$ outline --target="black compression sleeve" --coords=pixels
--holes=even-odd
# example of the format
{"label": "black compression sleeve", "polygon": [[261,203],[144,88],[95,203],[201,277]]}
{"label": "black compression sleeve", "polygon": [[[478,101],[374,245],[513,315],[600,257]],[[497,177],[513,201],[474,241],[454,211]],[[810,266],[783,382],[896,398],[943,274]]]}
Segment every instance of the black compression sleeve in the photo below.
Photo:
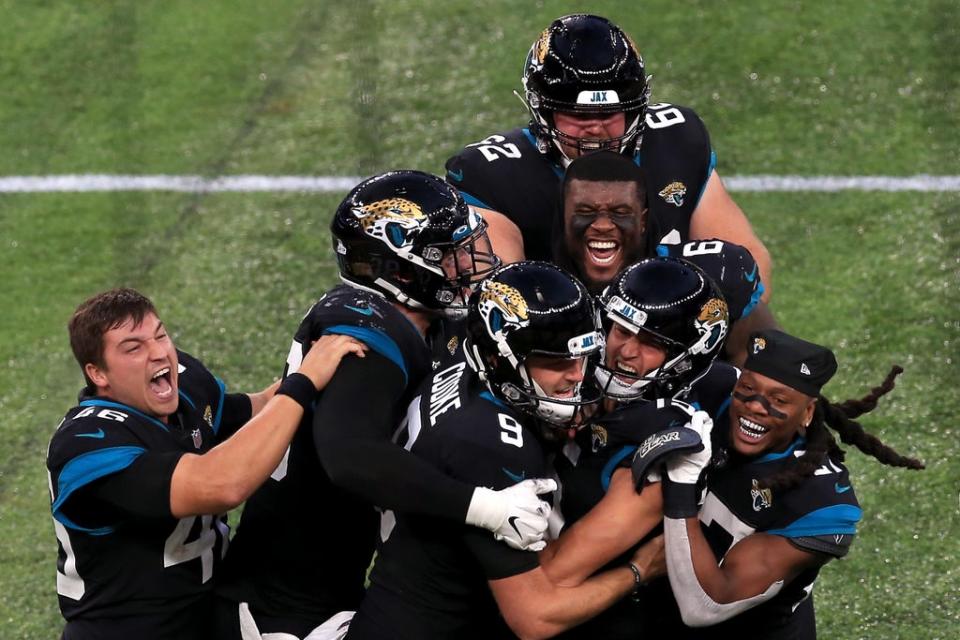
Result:
{"label": "black compression sleeve", "polygon": [[365,358],[345,358],[323,392],[315,411],[313,427],[317,453],[326,472],[334,483],[383,508],[441,517],[460,522],[465,520],[474,487],[445,475],[428,463],[390,441],[397,426],[397,416],[407,409],[396,406],[404,392],[405,382],[402,371],[392,362],[380,354],[370,351]]}
{"label": "black compression sleeve", "polygon": [[123,471],[108,476],[91,487],[92,494],[97,498],[111,505],[122,512],[141,518],[171,517],[170,498],[170,489],[173,472],[183,452],[174,452],[152,453],[148,452],[142,455]]}

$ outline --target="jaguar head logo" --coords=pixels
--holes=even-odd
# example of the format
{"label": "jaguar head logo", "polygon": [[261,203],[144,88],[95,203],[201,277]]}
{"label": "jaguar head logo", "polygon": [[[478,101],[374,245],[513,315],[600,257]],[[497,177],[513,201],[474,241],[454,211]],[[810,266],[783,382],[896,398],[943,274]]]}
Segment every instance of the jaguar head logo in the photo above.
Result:
{"label": "jaguar head logo", "polygon": [[360,221],[365,233],[370,236],[386,242],[396,250],[402,250],[410,247],[416,234],[428,221],[427,217],[416,203],[403,198],[389,198],[353,208],[352,212]]}
{"label": "jaguar head logo", "polygon": [[662,198],[669,204],[679,207],[683,205],[684,200],[687,190],[686,186],[682,182],[676,181],[670,183],[660,191],[658,195]]}
{"label": "jaguar head logo", "polygon": [[751,495],[753,502],[753,507],[754,511],[759,511],[762,509],[772,507],[772,493],[770,489],[761,487],[756,479],[752,479]]}
{"label": "jaguar head logo", "polygon": [[539,65],[543,65],[546,56],[549,49],[550,39],[550,33],[549,29],[545,29],[540,36],[534,46],[534,60]]}
{"label": "jaguar head logo", "polygon": [[729,325],[729,313],[726,301],[721,298],[710,298],[702,307],[695,322],[696,327],[702,336],[699,342],[699,353],[708,353],[718,346],[726,336]]}
{"label": "jaguar head logo", "polygon": [[753,341],[751,346],[751,350],[754,355],[758,353],[766,348],[766,340],[761,337],[755,337]]}
{"label": "jaguar head logo", "polygon": [[496,340],[502,339],[505,330],[523,327],[529,324],[527,303],[521,294],[514,288],[502,282],[490,281],[484,281],[481,287],[478,309],[486,324],[487,330],[491,336]]}

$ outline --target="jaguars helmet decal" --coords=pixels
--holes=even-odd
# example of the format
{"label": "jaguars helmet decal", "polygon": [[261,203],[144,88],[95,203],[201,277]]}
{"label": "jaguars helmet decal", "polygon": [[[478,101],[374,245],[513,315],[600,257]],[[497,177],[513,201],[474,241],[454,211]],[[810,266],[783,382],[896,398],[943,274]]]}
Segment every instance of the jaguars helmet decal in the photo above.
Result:
{"label": "jaguars helmet decal", "polygon": [[487,280],[482,283],[478,305],[478,309],[484,321],[490,337],[499,342],[507,331],[528,326],[529,322],[527,302],[517,289],[505,283]]}
{"label": "jaguars helmet decal", "polygon": [[758,353],[766,348],[766,340],[761,337],[755,337],[751,347],[753,355]]}
{"label": "jaguars helmet decal", "polygon": [[417,232],[428,222],[428,218],[417,204],[404,198],[396,197],[382,200],[356,207],[352,209],[355,216],[360,220],[365,233],[374,238],[386,241],[398,251],[409,249]]}
{"label": "jaguars helmet decal", "polygon": [[720,344],[727,333],[729,325],[729,313],[726,301],[721,298],[710,298],[702,307],[694,324],[702,336],[699,342],[699,353],[708,353]]}

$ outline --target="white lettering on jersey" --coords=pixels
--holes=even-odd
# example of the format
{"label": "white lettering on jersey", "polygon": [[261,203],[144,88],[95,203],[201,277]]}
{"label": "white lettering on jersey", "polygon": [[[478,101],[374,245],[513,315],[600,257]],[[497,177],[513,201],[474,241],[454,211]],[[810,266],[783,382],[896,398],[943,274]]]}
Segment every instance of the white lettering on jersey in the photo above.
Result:
{"label": "white lettering on jersey", "polygon": [[430,419],[430,425],[435,426],[438,417],[452,408],[459,408],[461,404],[459,393],[459,383],[466,366],[466,362],[460,362],[440,372],[434,377],[431,392],[429,405]]}
{"label": "white lettering on jersey", "polygon": [[[65,558],[62,573],[58,568],[56,576],[57,594],[78,601],[85,595],[85,583],[78,573],[76,567],[76,558],[68,532],[62,524],[54,518],[55,535],[65,554]],[[48,485],[52,502],[55,498],[53,487],[52,476],[48,470]]]}
{"label": "white lettering on jersey", "polygon": [[655,103],[648,106],[647,112],[645,118],[646,126],[652,129],[659,129],[668,127],[685,122],[684,116],[677,108],[672,106],[668,103]]}
{"label": "white lettering on jersey", "polygon": [[501,157],[514,159],[521,157],[521,152],[515,144],[511,143],[503,143],[506,139],[504,136],[495,134],[477,143],[467,145],[467,147],[476,147],[483,155],[488,162],[493,162]]}
{"label": "white lettering on jersey", "polygon": [[755,529],[742,521],[732,512],[713,494],[708,492],[699,514],[699,519],[704,526],[709,527],[713,522],[718,525],[732,537],[732,542],[726,551],[742,539],[754,533]]}

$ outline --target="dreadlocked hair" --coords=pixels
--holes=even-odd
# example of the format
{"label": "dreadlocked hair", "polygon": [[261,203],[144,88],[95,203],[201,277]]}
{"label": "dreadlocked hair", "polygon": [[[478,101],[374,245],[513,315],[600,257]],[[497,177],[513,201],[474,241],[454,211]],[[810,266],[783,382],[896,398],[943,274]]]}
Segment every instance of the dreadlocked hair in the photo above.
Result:
{"label": "dreadlocked hair", "polygon": [[791,467],[763,481],[763,486],[773,491],[786,491],[798,485],[807,477],[811,476],[830,457],[841,462],[845,460],[845,451],[838,446],[829,429],[836,431],[843,443],[852,445],[886,465],[919,470],[926,467],[920,460],[902,455],[865,430],[861,424],[853,419],[876,409],[879,399],[894,389],[896,376],[903,372],[902,366],[894,365],[881,384],[873,389],[864,397],[834,404],[822,395],[818,396],[812,420],[806,431],[806,450]]}

